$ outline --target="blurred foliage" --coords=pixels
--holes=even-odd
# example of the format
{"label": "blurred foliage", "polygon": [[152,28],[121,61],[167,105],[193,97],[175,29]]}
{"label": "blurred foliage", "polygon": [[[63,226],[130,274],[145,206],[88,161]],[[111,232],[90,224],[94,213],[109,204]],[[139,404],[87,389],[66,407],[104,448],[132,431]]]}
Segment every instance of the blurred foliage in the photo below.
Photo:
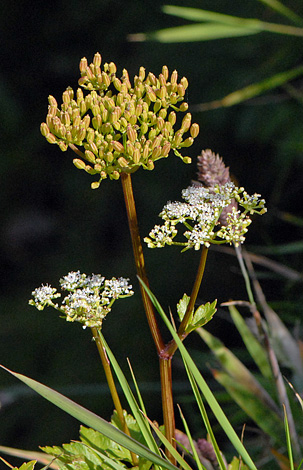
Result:
{"label": "blurred foliage", "polygon": [[[98,191],[91,191],[86,175],[76,171],[72,164],[72,152],[64,154],[41,138],[39,125],[46,115],[48,94],[52,94],[59,99],[67,85],[77,87],[75,70],[82,56],[91,57],[98,50],[106,61],[113,60],[121,70],[125,66],[132,77],[141,65],[158,74],[164,64],[188,78],[189,86],[187,98],[194,120],[200,124],[200,135],[189,154],[194,158],[204,147],[220,153],[236,178],[249,192],[258,191],[265,197],[269,211],[264,220],[256,220],[247,240],[247,249],[271,249],[270,257],[300,272],[303,264],[302,245],[297,245],[296,251],[275,250],[275,245],[282,247],[302,240],[303,201],[302,78],[298,76],[288,83],[239,105],[199,112],[196,105],[220,99],[232,92],[302,65],[302,38],[267,33],[207,42],[161,44],[152,42],[127,42],[127,35],[183,25],[185,20],[164,14],[161,8],[166,2],[159,0],[90,0],[86,2],[60,0],[30,5],[22,0],[11,2],[4,0],[2,4],[1,27],[1,47],[3,64],[0,74],[1,178],[0,195],[2,202],[1,216],[0,273],[1,282],[0,313],[1,317],[0,354],[2,363],[58,389],[68,388],[70,396],[106,417],[110,417],[110,400],[94,383],[98,357],[85,332],[75,325],[66,325],[53,315],[33,312],[27,304],[31,291],[42,283],[55,283],[57,278],[72,270],[130,277],[135,285],[135,273],[123,205],[122,191],[119,182],[104,181]],[[1,417],[0,444],[36,449],[38,445],[60,442],[77,436],[79,424],[16,386],[11,379],[1,373],[0,382]],[[141,313],[141,303],[138,296],[127,303],[126,310],[116,311],[105,325],[106,334],[121,365],[127,352],[139,380],[158,381],[157,360],[145,321],[136,329],[136,320]],[[195,165],[187,166],[172,158],[160,162],[153,173],[138,172],[133,182],[142,236],[159,220],[157,214],[167,200],[174,200],[195,176]],[[180,256],[176,247],[176,258],[171,250],[146,251],[146,260],[152,288],[163,306],[174,305],[184,292],[190,293],[198,260],[196,254],[191,252]],[[218,304],[230,298],[245,298],[244,284],[240,279],[236,260],[227,254],[213,250],[210,254],[203,288],[200,294],[202,298],[218,298]],[[274,301],[276,310],[286,323],[298,321],[301,312],[302,284],[257,265],[257,275],[263,276],[262,285],[269,301]],[[275,23],[283,22],[283,18],[262,1],[234,2],[219,0],[216,4],[216,12]],[[228,346],[233,346],[236,340],[225,312],[220,312],[212,327],[219,336],[222,332]],[[155,419],[159,418],[159,394],[151,388],[145,399]],[[140,368],[140,348],[143,342],[151,347],[150,361]],[[209,0],[187,2],[187,6],[213,11],[214,2]],[[286,5],[302,18],[303,6],[299,0],[287,0]],[[197,347],[202,358],[201,345],[193,339],[190,347]],[[176,361],[175,372],[182,381],[182,373]],[[183,7],[184,3],[180,0],[172,3]]]}

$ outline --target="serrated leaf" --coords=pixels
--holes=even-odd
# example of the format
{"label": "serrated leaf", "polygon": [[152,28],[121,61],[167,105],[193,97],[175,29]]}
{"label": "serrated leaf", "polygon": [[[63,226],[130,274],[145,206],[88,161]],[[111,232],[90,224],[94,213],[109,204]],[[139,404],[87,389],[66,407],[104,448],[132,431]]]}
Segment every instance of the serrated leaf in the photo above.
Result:
{"label": "serrated leaf", "polygon": [[203,326],[211,320],[216,311],[216,307],[217,299],[210,304],[209,302],[203,305],[200,305],[194,314],[193,319],[190,326],[192,330]]}
{"label": "serrated leaf", "polygon": [[33,470],[35,466],[36,462],[36,460],[32,460],[34,461],[27,462],[22,464],[20,468],[19,466],[19,470]]}
{"label": "serrated leaf", "polygon": [[132,461],[131,455],[129,451],[110,439],[107,438],[97,431],[92,429],[81,426],[80,431],[80,437],[82,442],[88,446],[92,447],[100,452],[105,452],[113,457],[117,460],[121,460],[126,461],[131,463]]}
{"label": "serrated leaf", "polygon": [[228,469],[226,470],[240,470],[238,469],[245,470],[249,470],[248,466],[242,463],[244,462],[241,462],[241,465],[238,457],[233,457],[233,458],[232,462],[228,465]]}
{"label": "serrated leaf", "polygon": [[181,323],[185,314],[191,297],[184,293],[183,297],[180,300],[177,305],[177,311],[179,318],[179,319]]}

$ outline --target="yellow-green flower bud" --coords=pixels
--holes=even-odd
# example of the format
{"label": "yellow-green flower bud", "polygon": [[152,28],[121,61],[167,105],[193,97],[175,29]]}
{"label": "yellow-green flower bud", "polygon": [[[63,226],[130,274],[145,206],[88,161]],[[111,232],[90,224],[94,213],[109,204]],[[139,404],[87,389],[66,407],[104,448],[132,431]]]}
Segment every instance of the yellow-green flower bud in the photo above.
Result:
{"label": "yellow-green flower bud", "polygon": [[102,59],[100,53],[97,52],[94,56],[93,61],[93,62],[95,66],[96,67],[100,67],[101,65]]}
{"label": "yellow-green flower bud", "polygon": [[129,123],[134,126],[135,125],[137,121],[137,117],[136,114],[132,114],[129,119]]}
{"label": "yellow-green flower bud", "polygon": [[159,79],[160,85],[161,87],[165,87],[165,91],[166,89],[166,80],[163,74],[162,73],[159,75]]}
{"label": "yellow-green flower bud", "polygon": [[183,86],[185,90],[188,88],[188,81],[186,77],[182,77],[182,79],[180,81],[181,85]]}
{"label": "yellow-green flower bud", "polygon": [[87,161],[91,163],[95,163],[96,159],[94,154],[93,152],[89,150],[85,150],[85,157]]}
{"label": "yellow-green flower bud", "polygon": [[85,100],[82,100],[81,102],[80,100],[79,107],[81,115],[85,114],[87,110],[87,109],[86,105]]}
{"label": "yellow-green flower bud", "polygon": [[73,139],[72,132],[68,129],[66,133],[66,134],[65,138],[68,143],[72,143]]}
{"label": "yellow-green flower bud", "polygon": [[154,113],[159,113],[157,112],[161,109],[162,105],[161,99],[160,101],[158,98],[154,104],[153,109]]}
{"label": "yellow-green flower bud", "polygon": [[57,102],[55,98],[51,95],[49,95],[48,99],[49,103],[52,108],[57,108]]}
{"label": "yellow-green flower bud", "polygon": [[168,118],[168,122],[171,124],[172,128],[175,124],[176,122],[176,114],[173,110],[172,113],[171,111]]}
{"label": "yellow-green flower bud", "polygon": [[199,125],[197,123],[193,123],[191,127],[190,128],[190,133],[193,138],[196,138],[198,136],[199,132]]}
{"label": "yellow-green flower bud", "polygon": [[138,103],[135,108],[135,113],[138,118],[141,114],[143,110],[143,107],[141,103]]}
{"label": "yellow-green flower bud", "polygon": [[65,142],[61,141],[60,142],[59,140],[58,145],[61,151],[66,151],[68,147],[68,146]]}
{"label": "yellow-green flower bud", "polygon": [[175,104],[176,104],[178,100],[178,96],[175,92],[171,94],[170,99],[170,103],[174,105]]}
{"label": "yellow-green flower bud", "polygon": [[148,158],[150,152],[150,148],[148,143],[146,143],[143,150],[142,155],[143,162],[144,160],[145,162]]}
{"label": "yellow-green flower bud", "polygon": [[147,165],[147,169],[149,170],[153,170],[154,168],[154,164],[152,160],[148,160]]}
{"label": "yellow-green flower bud", "polygon": [[108,163],[112,163],[114,159],[114,156],[112,152],[108,152],[105,154],[105,158]]}
{"label": "yellow-green flower bud", "polygon": [[101,173],[102,168],[103,167],[99,164],[95,164],[94,166],[94,170],[99,173],[100,171]]}
{"label": "yellow-green flower bud", "polygon": [[117,68],[114,62],[110,62],[108,66],[109,71],[111,74],[115,74],[117,70]]}
{"label": "yellow-green flower bud", "polygon": [[145,69],[144,67],[140,67],[139,72],[139,78],[142,82],[145,78]]}
{"label": "yellow-green flower bud", "polygon": [[143,94],[145,89],[143,84],[140,81],[139,84],[135,87],[134,91],[135,95],[137,98],[141,98]]}
{"label": "yellow-green flower bud", "polygon": [[186,156],[187,157],[183,157],[183,159],[182,159],[184,163],[189,164],[193,161],[192,160],[190,157]]}
{"label": "yellow-green flower bud", "polygon": [[148,77],[148,81],[152,84],[150,85],[157,86],[157,79],[155,75],[151,72],[149,72]]}
{"label": "yellow-green flower bud", "polygon": [[163,118],[162,117],[158,117],[157,120],[157,124],[156,124],[158,129],[161,131],[164,127],[165,126],[165,122]]}
{"label": "yellow-green flower bud", "polygon": [[182,121],[181,128],[184,131],[182,132],[187,132],[189,129],[191,125],[191,114],[189,113],[187,113],[184,117]]}
{"label": "yellow-green flower bud", "polygon": [[79,67],[81,74],[85,73],[88,66],[87,60],[84,56],[80,61]]}
{"label": "yellow-green flower bud", "polygon": [[163,146],[162,148],[162,152],[161,153],[163,157],[167,157],[171,149],[171,145],[170,142],[166,142]]}
{"label": "yellow-green flower bud", "polygon": [[133,158],[134,163],[137,164],[140,162],[141,157],[141,153],[139,149],[137,148],[135,148],[133,154],[132,158]]}
{"label": "yellow-green flower bud", "polygon": [[100,128],[102,124],[102,120],[100,115],[98,113],[98,115],[93,117],[92,120],[92,124],[94,128],[95,130],[96,128],[96,130]]}
{"label": "yellow-green flower bud", "polygon": [[112,144],[114,150],[118,152],[119,153],[121,153],[125,151],[124,146],[120,142],[112,140],[111,144]]}
{"label": "yellow-green flower bud", "polygon": [[157,134],[157,131],[153,128],[149,131],[148,136],[148,138],[152,141],[153,141]]}
{"label": "yellow-green flower bud", "polygon": [[184,112],[188,110],[188,103],[184,102],[180,105],[179,110],[182,112]]}
{"label": "yellow-green flower bud", "polygon": [[98,148],[96,144],[95,143],[95,142],[90,141],[89,144],[89,148],[97,157],[98,155]]}
{"label": "yellow-green flower bud", "polygon": [[119,164],[121,168],[125,168],[129,166],[128,162],[125,158],[121,156],[120,158],[119,156],[118,163]]}
{"label": "yellow-green flower bud", "polygon": [[185,94],[185,89],[182,84],[178,84],[177,87],[177,94],[181,97],[183,97]]}
{"label": "yellow-green flower bud", "polygon": [[171,84],[176,84],[177,82],[178,76],[178,72],[175,70],[174,70],[171,75],[171,79],[170,80]]}
{"label": "yellow-green flower bud", "polygon": [[152,145],[152,150],[156,147],[160,146],[163,138],[164,137],[160,134],[153,140]]}
{"label": "yellow-green flower bud", "polygon": [[87,131],[87,140],[88,142],[93,141],[94,141],[95,133],[93,129],[92,128],[88,128]]}
{"label": "yellow-green flower bud", "polygon": [[73,127],[79,127],[81,123],[81,119],[80,115],[79,115],[75,116],[75,117],[73,121]]}
{"label": "yellow-green flower bud", "polygon": [[179,147],[182,141],[182,134],[181,132],[177,132],[174,137],[173,141],[172,142],[173,147]]}
{"label": "yellow-green flower bud", "polygon": [[63,104],[64,102],[66,105],[70,104],[71,98],[70,100],[70,95],[68,90],[65,90],[62,95]]}
{"label": "yellow-green flower bud", "polygon": [[116,77],[114,77],[113,81],[114,87],[115,85],[116,90],[121,91],[121,81]]}
{"label": "yellow-green flower bud", "polygon": [[160,157],[162,149],[160,146],[156,146],[158,147],[154,147],[154,149],[153,149],[151,158],[154,160],[158,159]]}
{"label": "yellow-green flower bud", "polygon": [[57,140],[55,136],[51,133],[49,133],[46,137],[46,138],[48,142],[53,144],[57,142]]}
{"label": "yellow-green flower bud", "polygon": [[120,176],[119,172],[115,170],[115,171],[112,172],[110,176],[111,179],[117,180],[121,177]]}
{"label": "yellow-green flower bud", "polygon": [[42,123],[40,126],[40,131],[43,136],[46,137],[50,132],[48,125],[46,123]]}
{"label": "yellow-green flower bud", "polygon": [[90,122],[90,117],[88,114],[83,118],[82,123],[86,129],[88,129]]}
{"label": "yellow-green flower bud", "polygon": [[94,77],[94,75],[89,65],[86,70],[86,72],[88,80],[92,80]]}
{"label": "yellow-green flower bud", "polygon": [[91,185],[91,189],[98,189],[100,185],[100,182],[92,182]]}
{"label": "yellow-green flower bud", "polygon": [[150,86],[146,86],[146,92],[147,96],[150,100],[151,102],[155,102],[157,99],[157,97],[155,93],[151,87]]}
{"label": "yellow-green flower bud", "polygon": [[105,122],[108,120],[108,111],[109,110],[105,109],[102,111],[101,118],[102,116],[102,121]]}
{"label": "yellow-green flower bud", "polygon": [[135,129],[129,125],[127,127],[127,131],[126,131],[128,139],[129,139],[131,143],[132,141],[132,143],[136,141],[137,137],[137,133]]}
{"label": "yellow-green flower bud", "polygon": [[147,123],[145,122],[144,121],[141,125],[140,130],[141,134],[143,135],[147,133],[149,128]]}
{"label": "yellow-green flower bud", "polygon": [[110,79],[110,78],[107,73],[103,72],[102,73],[102,81],[105,87],[107,88],[109,87],[111,82]]}
{"label": "yellow-green flower bud", "polygon": [[133,145],[130,141],[127,141],[126,144],[126,152],[129,156],[133,156],[134,151],[135,147]]}
{"label": "yellow-green flower bud", "polygon": [[85,169],[86,164],[80,159],[73,159],[73,164],[77,167],[75,168],[81,169]]}
{"label": "yellow-green flower bud", "polygon": [[163,108],[159,111],[158,116],[165,120],[167,116],[167,109]]}
{"label": "yellow-green flower bud", "polygon": [[80,129],[78,135],[78,139],[81,143],[85,138],[86,134],[86,129],[87,128],[83,127],[81,128]]}
{"label": "yellow-green flower bud", "polygon": [[192,137],[189,137],[183,141],[181,145],[181,147],[189,147],[193,144],[194,140]]}
{"label": "yellow-green flower bud", "polygon": [[167,81],[169,74],[168,68],[167,66],[163,66],[162,69],[162,73],[166,81]]}

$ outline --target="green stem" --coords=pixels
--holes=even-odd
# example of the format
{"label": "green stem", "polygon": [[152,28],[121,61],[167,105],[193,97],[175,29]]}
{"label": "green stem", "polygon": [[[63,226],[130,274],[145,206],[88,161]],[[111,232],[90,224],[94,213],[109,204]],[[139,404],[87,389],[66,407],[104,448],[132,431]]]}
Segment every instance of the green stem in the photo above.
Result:
{"label": "green stem", "polygon": [[[196,301],[200,288],[204,273],[208,250],[204,245],[203,247],[195,281],[192,291],[189,303],[186,311],[178,330],[178,334],[180,339],[184,340],[187,335],[185,332],[189,321],[193,312]],[[171,340],[165,347],[161,352],[161,357],[172,358],[177,348],[175,340]]]}
{"label": "green stem", "polygon": [[[121,425],[123,432],[129,436],[131,436],[126,422],[124,417],[123,410],[120,400],[113,377],[110,364],[102,341],[97,328],[93,326],[91,329],[93,336],[95,342],[99,353],[104,370],[107,381],[111,395],[113,400],[114,406],[117,412]],[[139,461],[137,455],[131,452],[132,459],[134,466],[138,465]]]}
{"label": "green stem", "polygon": [[[163,419],[166,432],[166,436],[171,444],[176,446],[174,439],[175,423],[173,403],[172,386],[171,360],[160,356],[165,347],[158,325],[151,300],[140,283],[141,293],[144,307],[150,330],[159,356],[160,366],[161,391],[162,397]],[[146,273],[145,264],[141,240],[139,232],[135,203],[132,186],[131,175],[127,173],[122,173],[121,178],[125,203],[131,237],[134,256],[138,275],[144,282],[149,287],[148,279]],[[173,464],[175,464],[175,460],[167,450],[166,455]]]}

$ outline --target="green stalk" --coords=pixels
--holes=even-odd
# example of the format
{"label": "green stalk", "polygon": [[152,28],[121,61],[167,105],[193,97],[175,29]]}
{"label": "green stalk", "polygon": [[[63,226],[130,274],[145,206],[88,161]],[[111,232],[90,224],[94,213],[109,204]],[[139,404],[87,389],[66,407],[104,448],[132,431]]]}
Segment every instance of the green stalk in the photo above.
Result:
{"label": "green stalk", "polygon": [[[200,288],[204,273],[208,250],[204,245],[203,247],[200,260],[197,272],[195,281],[188,306],[184,316],[178,330],[178,335],[181,340],[184,340],[187,335],[185,332],[194,309],[196,301]],[[167,344],[161,354],[164,357],[171,358],[174,354],[178,347],[174,339]]]}
{"label": "green stalk", "polygon": [[[111,369],[110,363],[106,354],[105,349],[97,328],[93,326],[91,329],[93,337],[97,347],[101,360],[104,370],[107,381],[111,395],[113,400],[114,406],[117,412],[121,425],[122,429],[124,433],[131,437],[131,435],[124,417],[123,410],[120,400],[113,377]],[[132,460],[135,467],[139,462],[138,457],[135,453],[131,452]]]}
{"label": "green stalk", "polygon": [[[171,359],[160,356],[165,347],[158,325],[151,300],[140,282],[141,292],[144,308],[150,329],[156,348],[159,357],[160,365],[161,392],[162,398],[163,419],[165,428],[166,436],[170,443],[174,446],[176,445],[174,439],[175,423],[173,403],[172,384]],[[148,287],[149,285],[145,267],[142,245],[140,236],[131,179],[130,173],[122,173],[121,178],[125,203],[130,231],[135,262],[138,275]],[[172,456],[169,451],[166,451],[166,455],[173,464],[175,464],[175,460]]]}

